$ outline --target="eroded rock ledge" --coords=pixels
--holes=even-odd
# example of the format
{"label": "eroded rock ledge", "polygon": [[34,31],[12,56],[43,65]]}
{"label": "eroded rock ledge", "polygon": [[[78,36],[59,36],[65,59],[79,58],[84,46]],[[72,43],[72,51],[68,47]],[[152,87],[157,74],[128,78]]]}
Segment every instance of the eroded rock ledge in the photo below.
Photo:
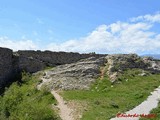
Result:
{"label": "eroded rock ledge", "polygon": [[96,58],[94,57],[89,57],[91,58],[84,59],[79,61],[75,63],[67,64],[58,66],[52,69],[47,71],[43,76],[46,82],[45,82],[43,86],[49,88],[50,90],[53,89],[61,89],[65,90],[78,89],[89,89],[90,84],[94,82],[95,82],[96,78],[98,78],[101,72],[100,71],[100,67],[103,66],[104,66],[105,61],[105,57]]}

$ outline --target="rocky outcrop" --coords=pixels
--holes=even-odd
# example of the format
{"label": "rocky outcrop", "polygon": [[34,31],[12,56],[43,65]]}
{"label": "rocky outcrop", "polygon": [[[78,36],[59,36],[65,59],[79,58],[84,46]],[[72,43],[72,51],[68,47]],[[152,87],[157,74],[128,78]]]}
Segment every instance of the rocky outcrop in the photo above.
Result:
{"label": "rocky outcrop", "polygon": [[150,71],[152,73],[160,73],[160,60],[154,60],[153,58],[147,57],[142,58],[135,54],[112,54],[114,55],[110,55],[106,56],[107,63],[106,64],[107,74],[112,82],[116,81],[117,78],[119,73],[120,73],[127,69],[139,68],[140,69]]}
{"label": "rocky outcrop", "polygon": [[100,73],[100,66],[104,66],[105,60],[105,58],[103,57],[98,58],[92,57],[87,59],[81,60],[75,63],[62,65],[58,66],[55,68],[46,72],[43,77],[44,77],[46,81],[44,85],[41,86],[49,87],[49,89],[61,89],[65,90],[76,89],[89,89],[90,84],[94,82],[99,77]]}
{"label": "rocky outcrop", "polygon": [[148,65],[147,63],[144,63],[142,58],[135,54],[113,54],[115,55],[110,55],[106,56],[107,64],[107,73],[110,78],[111,81],[113,82],[117,79],[118,73],[127,69],[131,69],[135,68],[146,69]]}
{"label": "rocky outcrop", "polygon": [[151,57],[144,57],[142,58],[144,62],[144,63],[149,64],[148,68],[147,69],[151,71],[153,72],[151,73],[159,73],[160,71],[160,60],[156,59],[154,59]]}

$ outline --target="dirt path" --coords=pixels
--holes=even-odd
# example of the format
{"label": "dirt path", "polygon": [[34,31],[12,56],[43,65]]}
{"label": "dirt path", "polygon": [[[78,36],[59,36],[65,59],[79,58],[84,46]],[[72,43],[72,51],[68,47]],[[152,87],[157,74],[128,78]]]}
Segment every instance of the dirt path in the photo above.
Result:
{"label": "dirt path", "polygon": [[[69,108],[66,103],[60,95],[54,90],[51,91],[51,92],[53,96],[54,96],[58,103],[57,107],[59,108],[59,114],[62,120],[74,120],[73,117],[72,113],[72,109]],[[47,82],[51,80],[52,79],[46,79],[44,76],[41,78],[43,82],[37,86],[37,87],[39,90],[44,83],[45,85],[45,82]],[[46,73],[47,75],[47,72]]]}
{"label": "dirt path", "polygon": [[[131,110],[125,113],[126,115],[130,114],[131,115],[138,114],[136,115],[144,114],[148,115],[152,109],[156,108],[158,105],[158,103],[160,99],[160,87],[157,88],[152,92],[151,93],[150,97],[149,95],[147,99],[148,100],[146,100],[139,105],[134,108]],[[139,120],[139,117],[120,117],[122,118],[118,117],[120,118],[115,117],[117,118],[113,118],[109,120]]]}
{"label": "dirt path", "polygon": [[72,110],[66,105],[64,100],[63,99],[56,91],[52,90],[51,92],[57,101],[58,102],[58,106],[57,106],[59,109],[60,116],[62,120],[74,120],[72,114]]}

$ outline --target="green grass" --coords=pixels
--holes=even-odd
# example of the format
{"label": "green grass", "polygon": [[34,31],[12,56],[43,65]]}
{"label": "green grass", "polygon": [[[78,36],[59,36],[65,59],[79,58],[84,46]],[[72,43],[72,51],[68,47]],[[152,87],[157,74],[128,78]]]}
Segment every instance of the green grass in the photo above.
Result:
{"label": "green grass", "polygon": [[133,108],[142,102],[149,96],[151,91],[152,91],[160,85],[160,75],[156,74],[155,75],[143,76],[138,76],[139,73],[141,73],[141,70],[133,69],[132,70],[128,70],[124,72],[124,74],[119,77],[119,81],[117,83],[113,84],[109,81],[107,76],[105,76],[103,80],[98,79],[93,85],[92,85],[90,90],[76,90],[64,91],[61,93],[63,97],[67,100],[79,100],[83,102],[88,103],[88,107],[87,111],[85,111],[82,117],[82,120],[108,120],[113,117],[115,117],[117,113],[122,113],[129,110]]}
{"label": "green grass", "polygon": [[44,90],[42,91],[37,90],[36,87],[39,81],[37,76],[31,76],[30,74],[24,73],[23,76],[22,81],[21,83],[17,82],[13,83],[8,89],[7,88],[3,96],[0,97],[0,120],[57,120],[58,118],[56,114],[57,113],[54,113],[52,109],[51,104],[56,103],[56,101],[52,95],[49,92]]}

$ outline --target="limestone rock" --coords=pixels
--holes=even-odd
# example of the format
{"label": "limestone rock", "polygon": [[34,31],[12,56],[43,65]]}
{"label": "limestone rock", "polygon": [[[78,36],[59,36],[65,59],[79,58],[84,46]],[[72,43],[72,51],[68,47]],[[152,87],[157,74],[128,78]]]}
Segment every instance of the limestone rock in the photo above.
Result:
{"label": "limestone rock", "polygon": [[95,82],[96,78],[99,77],[100,73],[100,66],[104,65],[105,61],[104,57],[99,58],[91,57],[92,58],[85,59],[75,63],[68,64],[57,66],[57,67],[50,70],[46,73],[46,78],[50,79],[45,84],[45,86],[49,87],[51,89],[61,89],[65,90],[76,89],[89,89],[90,84],[94,82]]}
{"label": "limestone rock", "polygon": [[114,55],[110,55],[106,56],[107,64],[106,62],[107,69],[107,73],[109,77],[112,82],[116,81],[118,74],[127,69],[140,68],[138,69],[149,70],[159,69],[159,73],[160,71],[160,67],[159,63],[155,61],[151,61],[150,58],[146,59],[144,59],[135,54],[112,54]]}
{"label": "limestone rock", "polygon": [[144,63],[149,64],[148,69],[149,70],[153,72],[154,73],[159,73],[160,71],[160,60],[154,59],[150,57],[143,57],[143,59]]}

